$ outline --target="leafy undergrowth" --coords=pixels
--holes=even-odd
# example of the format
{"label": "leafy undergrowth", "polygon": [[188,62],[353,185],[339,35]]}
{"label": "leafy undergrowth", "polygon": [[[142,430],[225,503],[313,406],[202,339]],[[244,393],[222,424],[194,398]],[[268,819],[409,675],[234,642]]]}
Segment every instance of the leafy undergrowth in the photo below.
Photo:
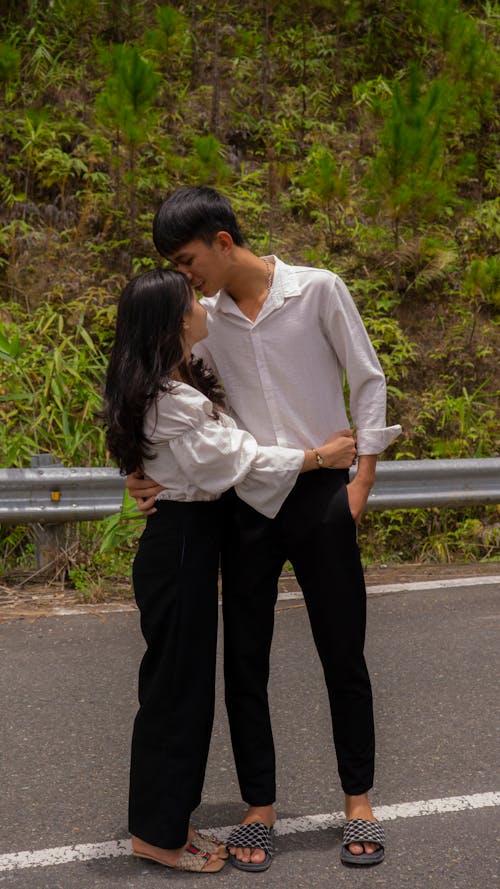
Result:
{"label": "leafy undergrowth", "polygon": [[[56,0],[49,4],[8,2],[0,24],[1,192],[0,219],[0,450],[3,466],[27,466],[33,453],[48,452],[67,465],[105,465],[108,461],[99,419],[100,391],[111,340],[117,296],[130,275],[158,263],[151,237],[152,215],[162,198],[180,184],[213,184],[231,198],[253,251],[273,251],[290,262],[328,267],[341,274],[352,291],[384,367],[388,383],[388,423],[401,422],[404,433],[384,455],[384,459],[484,457],[498,455],[498,367],[500,287],[500,199],[498,195],[500,145],[498,15],[495,4],[454,0],[394,0],[390,3],[309,2],[306,16],[303,4],[219,1],[211,6],[175,2]],[[498,531],[498,514],[489,509],[398,512],[367,516],[360,540],[369,561],[491,559]],[[127,572],[140,522],[131,519],[128,504],[124,516],[71,529],[69,546],[58,569],[76,586],[95,590]],[[33,531],[2,528],[3,572],[33,566]]]}

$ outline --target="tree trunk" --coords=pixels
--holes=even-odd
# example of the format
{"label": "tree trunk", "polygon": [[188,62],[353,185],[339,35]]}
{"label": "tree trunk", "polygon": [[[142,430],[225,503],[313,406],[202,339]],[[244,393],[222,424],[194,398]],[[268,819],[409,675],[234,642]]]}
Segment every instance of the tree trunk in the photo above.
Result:
{"label": "tree trunk", "polygon": [[197,0],[192,0],[191,5],[191,23],[190,27],[191,33],[191,82],[190,84],[192,89],[196,88],[199,84],[200,70],[199,49],[197,33]]}
{"label": "tree trunk", "polygon": [[261,71],[261,101],[260,106],[261,114],[265,116],[268,109],[268,89],[270,64],[269,61],[269,49],[270,39],[269,18],[270,14],[269,7],[269,0],[263,0],[262,15],[262,48]]}
{"label": "tree trunk", "polygon": [[123,5],[122,0],[107,0],[107,13],[109,32],[114,42],[119,43],[123,42],[124,38],[123,19]]}
{"label": "tree trunk", "polygon": [[213,8],[214,12],[214,45],[212,59],[213,57],[212,86],[212,96],[210,126],[211,131],[218,139],[220,128],[220,100],[219,77],[219,24],[220,0],[215,0]]}
{"label": "tree trunk", "polygon": [[306,8],[304,0],[302,0],[301,7],[301,18],[302,40],[302,120],[301,124],[302,134],[302,139],[304,138],[305,130],[305,121],[307,109],[306,95],[307,63],[306,19]]}
{"label": "tree trunk", "polygon": [[275,147],[269,139],[267,150],[268,174],[268,193],[269,205],[268,228],[268,250],[270,254],[273,250],[273,243],[275,216],[275,211],[276,197],[279,190],[277,157]]}
{"label": "tree trunk", "polygon": [[130,262],[130,268],[132,268],[132,261],[136,251],[136,218],[137,214],[136,199],[136,145],[131,142],[129,150],[129,173],[130,177],[129,196],[130,239],[130,246],[129,250]]}
{"label": "tree trunk", "polygon": [[121,171],[120,140],[120,130],[117,126],[115,133],[115,145],[116,167],[115,189],[118,207],[121,207]]}
{"label": "tree trunk", "polygon": [[400,271],[401,263],[399,255],[399,245],[400,241],[399,230],[399,217],[396,215],[393,222],[394,245],[395,253],[394,285],[394,292],[395,296],[399,295],[401,275]]}

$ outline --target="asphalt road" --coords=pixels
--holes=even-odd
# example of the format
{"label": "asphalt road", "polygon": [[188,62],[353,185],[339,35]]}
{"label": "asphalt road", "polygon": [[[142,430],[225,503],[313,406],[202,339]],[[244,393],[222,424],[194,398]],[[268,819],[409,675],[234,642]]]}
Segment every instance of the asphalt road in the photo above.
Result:
{"label": "asphalt road", "polygon": [[[130,727],[135,710],[136,672],[143,647],[135,612],[12,620],[0,625],[0,827],[0,866],[4,854],[126,839],[126,799]],[[388,594],[370,598],[367,653],[375,694],[378,745],[377,776],[372,798],[377,806],[486,794],[498,789],[498,742],[495,738],[497,620],[498,585]],[[340,865],[340,826],[295,832],[300,816],[340,812],[342,801],[331,740],[326,694],[303,603],[291,600],[278,604],[273,655],[271,697],[279,773],[279,815],[293,826],[277,838],[274,865],[265,875],[242,874],[229,865],[209,883],[222,887],[268,886],[283,889],[318,889],[347,886],[392,889],[489,889],[498,885],[497,855],[498,809],[490,805],[442,814],[416,814],[387,821],[387,861],[373,869],[350,870]],[[0,871],[0,886],[15,889],[136,889],[156,889],[167,882],[193,887],[206,886],[207,876],[175,873],[125,856]],[[234,825],[242,813],[220,689],[204,800],[194,819],[202,827]]]}

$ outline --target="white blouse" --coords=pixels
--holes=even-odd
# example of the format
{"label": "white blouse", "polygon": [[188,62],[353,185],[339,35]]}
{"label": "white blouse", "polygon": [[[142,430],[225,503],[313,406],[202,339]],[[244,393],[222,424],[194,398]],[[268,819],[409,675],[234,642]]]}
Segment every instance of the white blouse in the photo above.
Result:
{"label": "white blouse", "polygon": [[273,518],[293,487],[304,462],[304,450],[276,446],[260,447],[250,433],[238,428],[232,418],[220,411],[218,420],[212,416],[213,405],[202,393],[188,384],[175,381],[170,392],[162,393],[146,413],[144,424],[145,435],[152,443],[152,452],[157,456],[144,461],[144,473],[166,488],[156,499],[183,501],[205,501],[217,499],[223,492],[234,486],[239,497],[267,517]]}

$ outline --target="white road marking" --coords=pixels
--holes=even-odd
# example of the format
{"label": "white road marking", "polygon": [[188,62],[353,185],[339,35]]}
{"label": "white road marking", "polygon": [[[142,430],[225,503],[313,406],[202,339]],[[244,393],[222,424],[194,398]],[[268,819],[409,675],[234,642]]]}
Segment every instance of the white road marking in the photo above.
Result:
{"label": "white road marking", "polygon": [[59,865],[76,861],[87,861],[101,858],[116,857],[130,854],[131,850],[129,839],[109,842],[92,844],[83,844],[50,848],[45,850],[27,851],[0,855],[0,872],[34,867]]}
{"label": "white road marking", "polygon": [[137,610],[135,603],[126,603],[116,607],[96,606],[76,608],[66,607],[56,607],[49,613],[59,616],[70,616],[95,613],[100,615],[104,614],[127,613],[132,612]]}
{"label": "white road marking", "polygon": [[[407,582],[397,584],[367,585],[367,592],[368,596],[383,595],[388,593],[407,592],[473,586],[484,586],[494,584],[500,584],[500,574],[495,575],[481,575],[477,577],[453,578],[438,580]],[[93,604],[78,606],[56,606],[47,610],[43,615],[70,616],[97,614],[95,615],[136,612],[135,602],[129,601],[109,604]],[[302,590],[298,589],[293,591],[282,592],[278,594],[278,601],[297,600],[303,600]],[[16,617],[14,612],[12,617]]]}
{"label": "white road marking", "polygon": [[[79,861],[87,861],[102,858],[122,857],[131,853],[130,840],[119,840],[101,843],[72,845],[31,851],[24,851],[0,855],[0,872],[29,868],[53,866]],[[500,806],[500,792],[489,792],[463,796],[426,800],[375,807],[374,812],[379,821],[385,821]],[[328,814],[308,815],[296,818],[281,819],[276,823],[275,832],[280,835],[321,830],[341,826],[346,818],[341,811]],[[202,828],[203,832],[215,834],[223,840],[227,838],[233,826]]]}
{"label": "white road marking", "polygon": [[[476,577],[454,578],[448,578],[439,580],[408,582],[398,584],[374,585],[367,585],[367,595],[380,595],[388,593],[401,592],[407,592],[473,586],[483,586],[494,584],[500,584],[500,574],[491,576],[485,575]],[[296,591],[284,592],[278,594],[278,600],[282,600],[299,599],[303,598],[302,592],[299,590]]]}
{"label": "white road marking", "polygon": [[[465,796],[444,798],[374,807],[374,813],[378,820],[382,822],[399,819],[454,812],[483,808],[491,806],[500,806],[500,792],[492,792]],[[341,812],[329,814],[306,816],[293,819],[280,819],[277,823],[275,829],[278,835],[319,830],[340,826],[345,822],[345,815]]]}

